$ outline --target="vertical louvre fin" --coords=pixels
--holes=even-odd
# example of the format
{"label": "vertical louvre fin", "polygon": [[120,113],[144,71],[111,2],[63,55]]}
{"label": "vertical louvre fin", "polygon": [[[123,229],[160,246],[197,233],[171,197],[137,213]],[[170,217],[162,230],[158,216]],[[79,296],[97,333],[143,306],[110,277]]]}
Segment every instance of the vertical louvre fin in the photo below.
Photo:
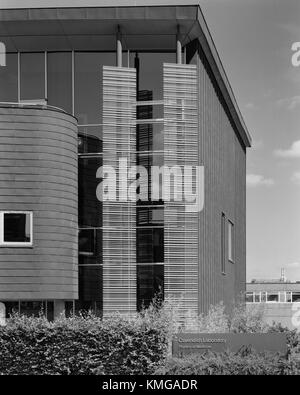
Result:
{"label": "vertical louvre fin", "polygon": [[[180,166],[183,173],[183,166],[198,166],[199,162],[198,141],[198,113],[197,106],[198,100],[197,67],[193,65],[164,64],[164,133],[165,165],[169,167]],[[198,251],[199,229],[198,221],[199,213],[195,212],[185,212],[185,201],[178,202],[172,201],[165,203],[164,217],[165,229],[165,297],[183,298],[179,305],[183,315],[188,310],[198,312]],[[196,176],[188,182],[192,182],[194,191]]]}
{"label": "vertical louvre fin", "polygon": [[[135,232],[136,220],[136,213],[135,202],[117,201],[103,201],[103,310],[104,316],[117,311],[126,314],[136,313],[136,236]],[[135,120],[136,116],[136,70],[131,68],[109,67],[104,66],[103,71],[103,164],[111,166],[116,170],[117,180],[119,173],[119,158],[126,158],[128,167],[135,165],[136,136]],[[117,198],[120,186],[117,182]]]}

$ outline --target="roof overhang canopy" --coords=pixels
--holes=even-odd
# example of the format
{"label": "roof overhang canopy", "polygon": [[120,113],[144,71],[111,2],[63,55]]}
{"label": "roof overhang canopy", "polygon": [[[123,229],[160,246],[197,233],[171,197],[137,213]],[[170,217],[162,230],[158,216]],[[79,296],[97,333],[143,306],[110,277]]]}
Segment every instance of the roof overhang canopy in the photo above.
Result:
{"label": "roof overhang canopy", "polygon": [[[236,127],[246,147],[251,145],[251,139],[239,110],[232,91],[199,5],[194,4],[180,6],[140,6],[86,7],[6,9],[0,9],[0,41],[4,43],[8,52],[57,51],[111,51],[116,45],[116,33],[119,25],[123,39],[123,49],[138,50],[166,51],[175,50],[176,36],[179,25],[180,29],[180,36],[183,46],[198,38],[221,90]],[[119,1],[112,0],[112,4]]]}

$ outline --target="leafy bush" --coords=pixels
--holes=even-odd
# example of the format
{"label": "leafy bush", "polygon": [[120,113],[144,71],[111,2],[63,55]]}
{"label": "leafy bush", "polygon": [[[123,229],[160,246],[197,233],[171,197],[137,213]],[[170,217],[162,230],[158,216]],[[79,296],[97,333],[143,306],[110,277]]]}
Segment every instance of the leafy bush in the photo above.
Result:
{"label": "leafy bush", "polygon": [[169,359],[166,363],[157,370],[154,374],[167,375],[300,375],[300,361],[295,358],[291,358],[287,359],[282,356],[269,354],[258,354],[252,351],[246,352],[241,352],[236,354],[228,352],[219,354],[209,353],[201,355],[194,355],[182,359],[174,358]]}
{"label": "leafy bush", "polygon": [[190,311],[187,314],[184,318],[184,321],[180,330],[185,332],[210,333],[264,333],[268,331],[268,326],[263,321],[263,317],[264,311],[262,307],[258,305],[254,305],[251,309],[246,309],[245,304],[241,303],[236,305],[231,312],[226,312],[226,307],[222,302],[216,305],[212,305],[206,315],[202,314],[199,315]]}
{"label": "leafy bush", "polygon": [[298,356],[299,359],[300,355],[300,334],[296,329],[294,330],[289,330],[288,328],[284,327],[279,323],[277,323],[273,322],[273,325],[268,327],[268,332],[271,333],[285,333],[287,338],[288,352],[289,355],[294,355]]}
{"label": "leafy bush", "polygon": [[253,305],[246,308],[244,304],[237,304],[234,308],[231,314],[228,318],[229,324],[228,323],[230,332],[237,333],[266,333],[268,330],[268,326],[263,322],[264,309],[263,305]]}
{"label": "leafy bush", "polygon": [[0,374],[65,374],[69,375],[92,374],[151,374],[166,357],[168,345],[168,328],[163,320],[153,310],[151,314],[138,315],[134,318],[128,319],[117,316],[102,320],[91,315],[83,317],[62,318],[51,324],[43,318],[30,318],[23,316],[13,316],[8,322],[7,327],[0,327]]}
{"label": "leafy bush", "polygon": [[[114,315],[103,320],[90,314],[68,318],[61,318],[51,323],[42,317],[32,318],[20,315],[13,315],[5,327],[0,327],[0,374],[66,374],[70,375],[91,374],[151,374],[155,372],[162,374],[296,374],[300,374],[299,367],[300,341],[299,334],[275,324],[268,327],[263,324],[260,312],[249,312],[242,306],[237,306],[231,314],[226,313],[224,305],[220,304],[211,308],[208,314],[198,316],[191,314],[183,321],[178,311],[178,301],[168,300],[162,303],[155,301],[149,308],[130,318]],[[171,358],[171,343],[173,335],[179,331],[192,331],[212,333],[221,332],[287,332],[289,347],[289,360],[277,356],[259,355],[252,352],[198,355],[183,359]]]}

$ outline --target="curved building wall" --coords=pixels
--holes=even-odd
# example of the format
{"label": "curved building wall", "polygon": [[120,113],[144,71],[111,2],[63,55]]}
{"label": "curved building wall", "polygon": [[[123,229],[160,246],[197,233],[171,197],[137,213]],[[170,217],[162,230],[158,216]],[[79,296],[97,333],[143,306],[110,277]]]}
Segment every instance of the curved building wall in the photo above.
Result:
{"label": "curved building wall", "polygon": [[34,108],[30,106],[24,108],[0,107],[0,211],[33,211],[33,247],[8,247],[0,246],[0,300],[67,300],[78,298],[78,259],[77,226],[78,222],[77,161],[77,122],[75,118],[63,112],[52,109]]}

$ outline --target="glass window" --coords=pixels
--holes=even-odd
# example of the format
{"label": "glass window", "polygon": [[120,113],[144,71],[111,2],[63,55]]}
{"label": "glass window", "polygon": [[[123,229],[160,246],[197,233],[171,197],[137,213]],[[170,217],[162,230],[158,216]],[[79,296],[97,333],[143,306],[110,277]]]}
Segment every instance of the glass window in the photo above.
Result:
{"label": "glass window", "polygon": [[164,128],[163,123],[146,123],[137,125],[137,151],[163,151],[164,147],[164,136],[163,132]]}
{"label": "glass window", "polygon": [[92,127],[79,127],[78,144],[78,151],[80,154],[87,153],[102,153],[103,148],[102,137],[102,127],[100,126],[94,126]]}
{"label": "glass window", "polygon": [[279,302],[279,293],[268,293],[267,296],[267,302]]}
{"label": "glass window", "polygon": [[[158,202],[162,202],[163,192],[163,178],[162,171],[159,175],[157,171],[157,176],[152,177],[152,166],[154,167],[161,168],[164,164],[164,157],[163,153],[157,152],[150,153],[139,153],[136,158],[137,162],[137,165],[142,166],[146,169],[148,176],[148,186],[147,184],[148,192],[148,201]],[[141,199],[144,200],[144,198]],[[139,194],[139,189],[138,192]]]}
{"label": "glass window", "polygon": [[75,114],[78,119],[78,123],[81,125],[102,123],[102,80],[103,66],[115,66],[115,53],[75,53]]}
{"label": "glass window", "polygon": [[298,302],[296,303],[300,302],[300,292],[292,292],[292,301],[293,303]]}
{"label": "glass window", "polygon": [[234,226],[232,222],[230,221],[228,221],[228,257],[229,261],[234,262]]}
{"label": "glass window", "polygon": [[139,95],[138,98],[139,102],[137,105],[137,120],[138,120],[142,123],[143,120],[152,120],[157,122],[161,122],[163,121],[164,113],[163,101],[153,101],[152,98],[152,91],[139,91]]}
{"label": "glass window", "polygon": [[5,304],[6,314],[6,318],[9,318],[12,314],[19,313],[19,302],[17,301],[8,302],[10,301],[3,303]]}
{"label": "glass window", "polygon": [[21,100],[45,100],[45,53],[21,53],[21,73],[20,77],[21,89]]}
{"label": "glass window", "polygon": [[246,302],[249,303],[253,303],[254,301],[254,293],[252,292],[247,292],[246,295]]}
{"label": "glass window", "polygon": [[45,302],[41,301],[21,301],[20,304],[20,313],[25,315],[27,316],[31,316],[38,317],[38,316],[46,314],[46,306]]}
{"label": "glass window", "polygon": [[267,301],[267,293],[265,292],[261,292],[261,302],[264,303]]}
{"label": "glass window", "polygon": [[47,86],[48,94],[48,104],[58,107],[65,110],[69,113],[72,113],[72,53],[65,53],[47,53],[47,74],[48,82]]}
{"label": "glass window", "polygon": [[163,207],[138,207],[137,210],[137,226],[163,226],[164,222],[164,211]]}
{"label": "glass window", "polygon": [[292,292],[286,292],[286,302],[291,303],[292,301]]}
{"label": "glass window", "polygon": [[96,191],[98,184],[100,180],[96,178],[96,174],[99,167],[102,166],[102,156],[90,157],[81,157],[80,155],[79,160],[79,227],[102,227],[102,202],[98,200],[96,195]]}
{"label": "glass window", "polygon": [[[97,257],[101,257],[102,253],[102,229],[89,228],[85,229],[79,229],[79,254],[90,258]],[[94,260],[92,259],[83,260],[79,264],[83,264],[87,263],[89,264],[96,263],[101,263],[98,258]]]}
{"label": "glass window", "polygon": [[150,305],[154,297],[158,297],[159,299],[163,300],[164,294],[164,265],[137,265],[137,308],[139,312],[143,307],[146,308]]}
{"label": "glass window", "polygon": [[175,53],[138,53],[139,61],[139,91],[152,91],[152,100],[161,100],[163,97],[163,63],[176,63],[176,57]]}
{"label": "glass window", "polygon": [[164,262],[164,228],[137,228],[137,243],[136,247],[137,257],[137,263],[157,263]]}
{"label": "glass window", "polygon": [[80,301],[87,301],[85,302],[93,301],[102,302],[102,266],[100,265],[88,266],[90,265],[79,265],[79,297]]}
{"label": "glass window", "polygon": [[222,213],[221,220],[221,270],[222,274],[226,274],[226,264],[225,260],[226,248],[226,244],[225,240],[226,234],[226,218],[224,213]]}
{"label": "glass window", "polygon": [[256,303],[260,303],[261,301],[261,294],[259,293],[254,293],[254,302]]}
{"label": "glass window", "polygon": [[[75,303],[75,314],[79,314],[92,312],[95,315],[99,317],[103,316],[102,315],[102,301],[97,301],[89,300],[91,301],[83,300],[76,300]],[[69,314],[70,316],[70,311]]]}
{"label": "glass window", "polygon": [[18,102],[18,58],[17,54],[6,54],[6,67],[0,67],[0,102]]}
{"label": "glass window", "polygon": [[32,245],[32,213],[28,212],[2,212],[0,215],[0,227],[1,231],[0,238],[0,245],[6,246],[13,245],[11,246],[19,245],[21,246]]}

